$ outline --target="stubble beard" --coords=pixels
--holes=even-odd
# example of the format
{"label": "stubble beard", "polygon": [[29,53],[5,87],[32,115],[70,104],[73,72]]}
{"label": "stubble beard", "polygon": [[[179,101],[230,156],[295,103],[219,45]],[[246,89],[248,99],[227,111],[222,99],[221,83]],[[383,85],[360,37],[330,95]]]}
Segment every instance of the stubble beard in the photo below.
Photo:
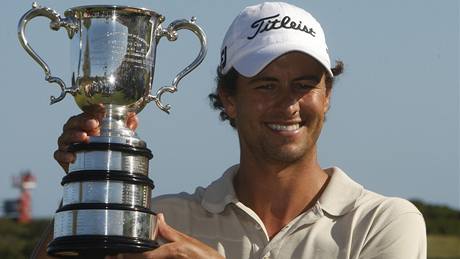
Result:
{"label": "stubble beard", "polygon": [[305,142],[299,143],[283,143],[282,145],[278,144],[270,143],[270,141],[263,141],[262,139],[261,146],[261,153],[264,155],[265,159],[274,162],[284,164],[291,164],[296,162],[307,156],[311,147],[309,149],[309,140],[305,140]]}

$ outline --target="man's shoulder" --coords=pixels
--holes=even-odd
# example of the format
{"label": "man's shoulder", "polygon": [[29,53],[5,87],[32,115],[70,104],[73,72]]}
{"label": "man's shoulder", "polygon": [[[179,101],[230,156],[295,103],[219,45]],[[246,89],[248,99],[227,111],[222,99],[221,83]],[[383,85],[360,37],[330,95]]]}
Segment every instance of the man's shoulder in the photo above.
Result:
{"label": "man's shoulder", "polygon": [[413,204],[407,200],[396,197],[388,197],[369,190],[349,177],[344,171],[337,167],[324,169],[331,177],[328,185],[319,199],[320,204],[325,211],[331,215],[336,216],[347,215],[355,218],[364,217],[368,219],[370,214],[375,215],[373,216],[383,215],[387,217],[396,217],[403,214],[410,213],[421,214]]}
{"label": "man's shoulder", "polygon": [[201,203],[204,190],[206,189],[202,187],[197,187],[194,193],[190,193],[186,192],[182,192],[174,194],[168,194],[162,195],[152,198],[152,207],[155,212],[159,212],[164,213],[165,211],[176,210],[184,210],[185,207],[201,207]]}
{"label": "man's shoulder", "polygon": [[206,187],[197,187],[193,193],[188,193],[184,192],[173,194],[162,195],[152,199],[152,208],[154,212],[163,213],[172,217],[177,217],[187,215],[194,215],[208,217],[211,212],[215,214],[223,211],[228,203],[232,201],[229,197],[235,197],[232,181],[234,174],[236,173],[237,165],[235,165],[227,169],[222,176],[212,182]]}
{"label": "man's shoulder", "polygon": [[356,209],[360,210],[373,211],[377,215],[393,218],[400,216],[404,214],[412,213],[422,215],[415,205],[406,199],[398,197],[390,197],[379,194],[365,189],[362,193],[360,198],[356,201]]}
{"label": "man's shoulder", "polygon": [[191,227],[193,224],[193,219],[199,218],[204,219],[210,217],[209,213],[205,210],[201,203],[204,188],[198,187],[194,193],[188,193],[184,192],[173,194],[162,195],[152,199],[152,210],[156,213],[162,213],[164,216],[166,221],[169,225],[182,232],[187,234],[191,234]]}
{"label": "man's shoulder", "polygon": [[[367,239],[379,239],[394,240],[403,236],[407,235],[415,239],[414,235],[422,235],[425,231],[425,224],[423,216],[416,206],[409,201],[405,199],[397,197],[388,197],[368,190],[364,190],[361,196],[357,201],[356,207],[350,216],[356,220],[356,224],[355,228],[366,233]],[[422,246],[423,240],[420,241]]]}

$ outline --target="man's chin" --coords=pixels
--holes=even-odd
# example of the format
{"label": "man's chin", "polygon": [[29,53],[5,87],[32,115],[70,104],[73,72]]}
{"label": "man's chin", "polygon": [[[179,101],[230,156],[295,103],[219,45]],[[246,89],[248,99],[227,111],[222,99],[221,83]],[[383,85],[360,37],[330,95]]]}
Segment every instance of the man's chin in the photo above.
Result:
{"label": "man's chin", "polygon": [[305,148],[293,147],[281,147],[283,148],[273,149],[266,149],[265,152],[268,159],[274,161],[282,163],[290,163],[288,164],[294,163],[300,160],[306,156],[307,154],[307,149]]}

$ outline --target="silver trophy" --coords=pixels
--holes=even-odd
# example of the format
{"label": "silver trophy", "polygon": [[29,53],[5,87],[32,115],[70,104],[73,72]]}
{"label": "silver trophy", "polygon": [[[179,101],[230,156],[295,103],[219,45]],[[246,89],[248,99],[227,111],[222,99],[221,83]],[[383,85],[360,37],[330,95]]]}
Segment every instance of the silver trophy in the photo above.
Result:
{"label": "silver trophy", "polygon": [[[163,16],[151,10],[124,6],[97,5],[76,7],[66,10],[63,18],[55,10],[33,3],[33,8],[21,17],[18,27],[19,42],[28,53],[45,71],[45,78],[48,82],[58,84],[62,93],[57,97],[51,97],[51,104],[61,101],[67,93],[73,95],[78,106],[84,111],[103,110],[105,115],[101,122],[101,134],[90,138],[89,143],[74,144],[69,148],[76,153],[76,161],[70,165],[68,174],[62,179],[63,190],[63,201],[54,218],[54,236],[48,247],[48,254],[56,256],[67,256],[104,255],[128,252],[139,252],[156,248],[156,216],[151,210],[151,193],[154,187],[153,182],[148,176],[148,167],[152,154],[145,142],[124,124],[128,113],[139,113],[149,102],[154,101],[161,110],[169,112],[170,106],[162,104],[161,97],[165,92],[172,93],[176,92],[179,81],[202,62],[206,54],[207,47],[205,34],[200,27],[195,24],[195,19],[174,21],[166,28],[162,28]],[[25,37],[26,25],[33,17],[42,16],[51,19],[50,28],[54,30],[65,28],[71,41],[71,86],[67,87],[62,79],[53,76],[48,66],[30,46]],[[164,36],[171,41],[177,40],[177,31],[183,29],[191,30],[201,41],[201,49],[197,58],[174,78],[172,85],[159,88],[155,95],[151,93],[154,74],[156,47],[160,39]]]}

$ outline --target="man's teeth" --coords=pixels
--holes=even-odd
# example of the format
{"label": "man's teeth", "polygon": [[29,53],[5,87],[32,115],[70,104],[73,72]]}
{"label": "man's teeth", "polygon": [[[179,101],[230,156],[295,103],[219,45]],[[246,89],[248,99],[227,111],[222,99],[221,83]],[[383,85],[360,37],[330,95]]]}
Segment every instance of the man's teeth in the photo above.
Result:
{"label": "man's teeth", "polygon": [[300,128],[300,124],[283,125],[277,124],[268,124],[268,127],[272,129],[272,130],[281,131],[294,131]]}

